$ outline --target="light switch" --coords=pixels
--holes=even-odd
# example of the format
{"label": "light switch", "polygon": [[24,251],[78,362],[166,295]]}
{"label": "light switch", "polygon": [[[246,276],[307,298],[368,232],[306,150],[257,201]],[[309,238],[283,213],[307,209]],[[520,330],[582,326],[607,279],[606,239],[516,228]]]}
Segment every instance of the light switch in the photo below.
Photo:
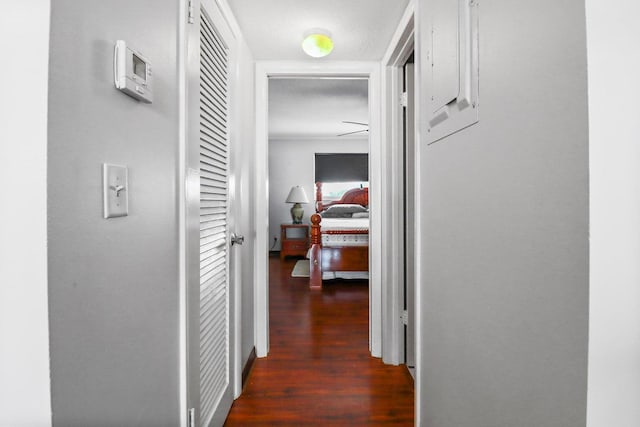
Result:
{"label": "light switch", "polygon": [[128,171],[126,166],[113,165],[104,163],[103,166],[103,215],[105,219],[110,218],[128,216]]}

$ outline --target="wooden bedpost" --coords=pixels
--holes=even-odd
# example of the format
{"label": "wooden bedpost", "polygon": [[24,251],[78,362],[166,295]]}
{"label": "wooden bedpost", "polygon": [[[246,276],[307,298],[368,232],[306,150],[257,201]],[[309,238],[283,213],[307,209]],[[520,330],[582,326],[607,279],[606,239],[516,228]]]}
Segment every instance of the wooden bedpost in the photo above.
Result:
{"label": "wooden bedpost", "polygon": [[321,267],[322,263],[322,252],[321,229],[320,223],[321,221],[321,217],[318,213],[311,215],[311,238],[310,261],[310,289],[321,290],[322,288],[322,271]]}
{"label": "wooden bedpost", "polygon": [[317,182],[315,183],[316,187],[316,212],[322,212],[323,210],[322,197],[322,184],[321,182]]}

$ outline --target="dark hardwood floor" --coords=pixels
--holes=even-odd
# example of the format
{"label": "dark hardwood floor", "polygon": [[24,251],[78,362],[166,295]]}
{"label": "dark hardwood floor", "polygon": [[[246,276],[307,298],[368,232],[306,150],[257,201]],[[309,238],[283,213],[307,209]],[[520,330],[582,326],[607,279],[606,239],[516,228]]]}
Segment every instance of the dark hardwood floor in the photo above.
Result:
{"label": "dark hardwood floor", "polygon": [[353,426],[376,425],[413,426],[414,404],[413,380],[404,366],[389,366],[370,356],[368,348],[368,282],[341,281],[325,282],[323,291],[310,291],[307,278],[291,278],[290,273],[297,260],[291,258],[281,262],[278,257],[270,256],[270,351],[268,357],[256,360],[243,394],[234,403],[225,426],[263,425],[317,426]]}

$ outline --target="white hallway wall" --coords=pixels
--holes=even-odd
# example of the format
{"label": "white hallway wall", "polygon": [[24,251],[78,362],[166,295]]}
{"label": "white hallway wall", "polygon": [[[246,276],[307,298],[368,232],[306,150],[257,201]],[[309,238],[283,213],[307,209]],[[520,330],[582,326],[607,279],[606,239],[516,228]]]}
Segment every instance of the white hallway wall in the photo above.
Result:
{"label": "white hallway wall", "polygon": [[[419,420],[424,427],[537,427],[584,426],[586,418],[588,312],[589,275],[587,69],[584,0],[517,2],[509,0],[485,0],[479,4],[479,54],[480,74],[479,123],[431,145],[419,144],[421,202],[420,206],[421,253],[420,310],[422,322],[418,379],[421,395]],[[419,4],[418,31],[423,35],[431,18],[432,0],[420,0]],[[422,112],[430,95],[423,89],[420,94]],[[426,70],[426,57],[423,50],[418,65]],[[426,136],[426,123],[421,124],[421,138]]]}
{"label": "white hallway wall", "polygon": [[280,250],[280,223],[291,223],[290,204],[285,203],[286,198],[292,186],[299,185],[303,187],[311,203],[304,205],[304,211],[303,223],[308,224],[310,216],[314,213],[315,185],[314,177],[315,159],[315,153],[367,153],[369,146],[368,139],[344,139],[285,139],[269,141],[269,249],[273,244],[274,236],[279,240],[273,250]]}
{"label": "white hallway wall", "polygon": [[[55,426],[106,425],[134,425],[177,426],[182,415],[180,410],[179,237],[178,199],[179,173],[179,91],[178,60],[179,2],[175,0],[141,0],[87,1],[57,0],[52,3],[51,17],[48,158],[48,238],[51,381],[53,422]],[[141,103],[115,89],[113,82],[113,46],[116,39],[122,39],[148,57],[153,66],[154,100],[152,104]],[[129,215],[122,218],[102,219],[101,163],[119,164],[128,166],[128,185]]]}
{"label": "white hallway wall", "polygon": [[640,109],[638,105],[640,61],[640,28],[637,24],[637,18],[640,14],[640,5],[635,0],[618,0],[606,3],[595,0],[586,0],[589,77],[590,199],[590,282],[588,426],[636,427],[640,425],[640,139]]}
{"label": "white hallway wall", "polygon": [[0,17],[0,47],[5,59],[0,70],[0,81],[5,82],[0,99],[0,158],[3,162],[0,172],[0,182],[4,183],[0,205],[0,426],[46,427],[51,425],[47,288],[47,175],[47,104],[50,0],[34,0],[27,2],[3,2]]}

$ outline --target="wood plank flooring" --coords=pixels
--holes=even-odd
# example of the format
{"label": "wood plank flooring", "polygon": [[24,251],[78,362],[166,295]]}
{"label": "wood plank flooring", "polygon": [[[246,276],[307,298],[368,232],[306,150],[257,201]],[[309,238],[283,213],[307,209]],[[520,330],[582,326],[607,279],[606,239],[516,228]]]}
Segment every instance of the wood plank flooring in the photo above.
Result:
{"label": "wood plank flooring", "polygon": [[225,426],[282,426],[354,426],[377,425],[413,426],[414,414],[413,380],[404,366],[389,366],[370,356],[368,348],[368,282],[341,281],[325,282],[323,291],[309,291],[307,278],[291,278],[290,273],[297,260],[291,258],[281,262],[278,257],[270,256],[270,351],[268,357],[256,360],[242,396],[235,401],[226,422]]}

